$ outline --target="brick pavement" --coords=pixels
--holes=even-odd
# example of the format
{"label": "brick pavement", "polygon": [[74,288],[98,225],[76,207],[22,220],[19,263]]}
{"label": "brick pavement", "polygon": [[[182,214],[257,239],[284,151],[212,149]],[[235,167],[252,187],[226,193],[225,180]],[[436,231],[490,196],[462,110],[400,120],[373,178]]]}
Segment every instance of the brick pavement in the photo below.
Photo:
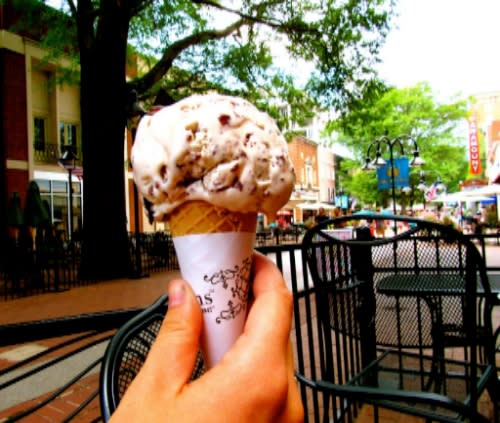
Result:
{"label": "brick pavement", "polygon": [[161,295],[165,293],[168,280],[180,275],[178,271],[171,271],[152,274],[149,278],[135,279],[128,279],[108,281],[69,289],[71,290],[55,293],[47,293],[5,301],[2,296],[0,300],[0,325],[53,318],[65,316],[135,307],[143,307],[150,304]]}
{"label": "brick pavement", "polygon": [[[127,308],[148,306],[161,295],[165,293],[168,280],[180,275],[178,271],[152,274],[149,278],[116,280],[75,288],[59,293],[49,293],[5,301],[0,298],[0,325],[68,316]],[[58,398],[29,417],[21,419],[24,423],[59,422],[73,409],[98,388],[98,373],[94,373],[73,385]],[[97,397],[72,422],[92,422],[101,414]],[[24,410],[36,404],[44,398],[33,399],[3,410],[1,397],[0,400],[0,422],[19,411]],[[48,347],[59,340],[39,340],[32,346],[41,347]],[[15,357],[10,360],[0,358],[0,369],[17,362]],[[0,354],[13,349],[13,346],[0,348]]]}

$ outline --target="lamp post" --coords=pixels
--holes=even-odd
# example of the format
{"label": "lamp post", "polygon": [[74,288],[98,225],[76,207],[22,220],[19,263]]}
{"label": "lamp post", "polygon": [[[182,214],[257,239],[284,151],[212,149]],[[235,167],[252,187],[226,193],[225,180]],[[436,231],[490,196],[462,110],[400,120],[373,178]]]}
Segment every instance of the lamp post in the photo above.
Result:
{"label": "lamp post", "polygon": [[[413,157],[410,162],[410,166],[420,166],[424,164],[424,162],[420,155],[419,147],[415,139],[411,135],[406,135],[391,139],[387,136],[383,136],[370,143],[366,154],[365,163],[363,167],[364,170],[374,170],[386,165],[387,161],[381,155],[388,150],[389,156],[389,163],[390,169],[389,173],[391,184],[391,194],[393,210],[393,214],[397,215],[396,198],[396,167],[394,161],[396,152],[402,158],[405,154],[405,144],[411,144],[413,147]],[[394,232],[397,233],[397,225],[394,221]],[[375,150],[375,157],[372,159],[373,150]],[[395,152],[395,147],[399,150]]]}
{"label": "lamp post", "polygon": [[66,145],[62,147],[64,151],[62,155],[58,160],[58,164],[68,171],[68,190],[69,202],[68,225],[68,237],[71,242],[73,232],[73,197],[72,178],[72,174],[76,166],[76,162],[78,159],[74,151],[74,147],[71,145]]}
{"label": "lamp post", "polygon": [[425,182],[425,178],[426,174],[422,169],[419,173],[419,182],[416,188],[423,193],[423,198],[422,202],[424,212],[426,209],[426,192],[428,188]]}

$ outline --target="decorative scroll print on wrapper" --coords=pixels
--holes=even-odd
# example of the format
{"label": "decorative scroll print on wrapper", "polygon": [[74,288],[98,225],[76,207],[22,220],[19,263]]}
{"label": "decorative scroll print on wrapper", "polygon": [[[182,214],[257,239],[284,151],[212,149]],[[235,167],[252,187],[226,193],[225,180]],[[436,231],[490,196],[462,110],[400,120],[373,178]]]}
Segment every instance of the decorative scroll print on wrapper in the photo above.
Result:
{"label": "decorative scroll print on wrapper", "polygon": [[247,232],[196,234],[173,238],[178,257],[182,276],[189,282],[194,290],[203,312],[204,326],[202,337],[202,350],[207,368],[213,367],[233,344],[242,332],[246,317],[252,256],[255,234]]}
{"label": "decorative scroll print on wrapper", "polygon": [[215,273],[209,277],[205,276],[205,281],[214,286],[220,285],[225,289],[230,289],[233,299],[227,302],[227,309],[221,311],[220,315],[216,317],[216,323],[220,323],[224,320],[230,320],[235,318],[242,312],[246,310],[246,305],[248,297],[249,281],[251,262],[251,257],[244,260],[241,266],[236,265],[234,269],[225,269]]}

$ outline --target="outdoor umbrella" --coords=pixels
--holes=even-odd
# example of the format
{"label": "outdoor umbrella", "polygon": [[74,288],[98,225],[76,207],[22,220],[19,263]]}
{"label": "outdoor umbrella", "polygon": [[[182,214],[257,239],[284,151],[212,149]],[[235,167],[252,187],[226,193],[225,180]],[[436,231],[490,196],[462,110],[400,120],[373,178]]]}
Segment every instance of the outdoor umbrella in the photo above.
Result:
{"label": "outdoor umbrella", "polygon": [[19,229],[23,224],[23,216],[20,201],[20,197],[18,192],[13,192],[8,204],[7,211],[7,223],[9,227],[9,232],[17,241]]}
{"label": "outdoor umbrella", "polygon": [[489,199],[483,193],[483,195],[468,193],[465,191],[459,191],[461,192],[450,193],[442,195],[430,201],[433,202],[441,202],[445,203],[458,202],[476,202],[483,201]]}
{"label": "outdoor umbrella", "polygon": [[298,203],[296,207],[300,209],[315,210],[319,210],[319,208],[323,208],[326,210],[333,210],[337,208],[336,206],[329,204],[317,202],[313,203]]}
{"label": "outdoor umbrella", "polygon": [[50,222],[50,217],[44,205],[40,195],[39,187],[35,181],[29,181],[24,212],[24,224],[30,228],[31,235],[34,242],[36,237],[36,228]]}
{"label": "outdoor umbrella", "polygon": [[362,209],[357,211],[351,214],[354,214],[352,215],[369,214],[377,214],[377,213],[371,210],[367,209]]}
{"label": "outdoor umbrella", "polygon": [[488,197],[494,195],[500,195],[500,184],[495,183],[495,184],[486,185],[476,189],[470,190],[464,190],[463,193],[466,196],[470,195],[475,196],[473,195],[480,196],[486,196]]}

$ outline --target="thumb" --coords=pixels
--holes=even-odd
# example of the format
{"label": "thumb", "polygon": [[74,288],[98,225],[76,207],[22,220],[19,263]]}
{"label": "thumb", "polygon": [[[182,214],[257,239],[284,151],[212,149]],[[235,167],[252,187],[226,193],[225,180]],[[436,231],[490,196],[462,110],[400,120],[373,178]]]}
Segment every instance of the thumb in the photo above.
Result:
{"label": "thumb", "polygon": [[202,327],[202,315],[201,310],[193,291],[187,282],[177,279],[170,282],[168,286],[168,310],[150,354],[147,361],[159,367],[153,370],[162,379],[156,383],[164,384],[163,388],[171,394],[176,395],[189,380],[193,370],[199,348],[199,343]]}

